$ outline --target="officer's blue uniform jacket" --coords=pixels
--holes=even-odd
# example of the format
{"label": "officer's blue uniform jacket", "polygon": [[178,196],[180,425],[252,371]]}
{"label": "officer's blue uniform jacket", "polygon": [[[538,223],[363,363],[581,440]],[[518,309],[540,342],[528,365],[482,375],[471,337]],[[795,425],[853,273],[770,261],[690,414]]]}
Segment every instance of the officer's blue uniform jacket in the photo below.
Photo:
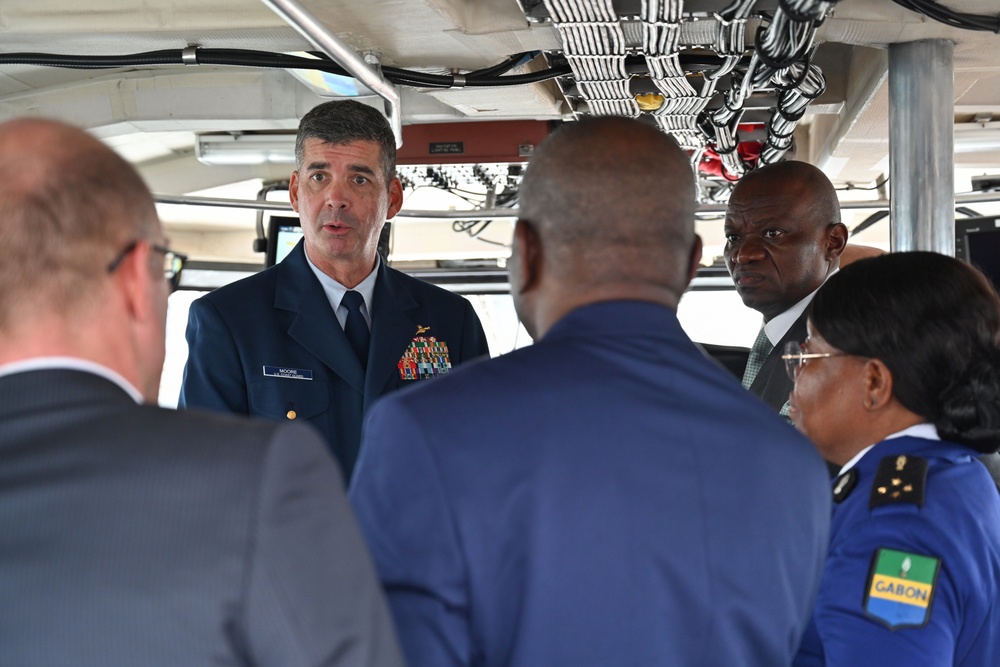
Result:
{"label": "officer's blue uniform jacket", "polygon": [[447,367],[489,353],[485,335],[469,300],[380,264],[374,290],[371,317],[371,341],[366,373],[353,351],[321,285],[308,265],[301,240],[284,261],[267,270],[219,289],[191,303],[187,335],[189,354],[178,405],[273,418],[306,420],[322,433],[349,480],[360,444],[363,413],[381,395],[446,371]]}
{"label": "officer's blue uniform jacket", "polygon": [[368,415],[365,440],[350,494],[392,608],[400,639],[410,667],[552,667],[789,665],[808,621],[825,558],[830,507],[827,469],[811,444],[704,355],[685,335],[671,309],[650,303],[619,301],[584,306],[567,314],[533,345],[489,361],[464,366],[443,379],[384,397]]}
{"label": "officer's blue uniform jacket", "polygon": [[[1000,663],[1000,495],[974,450],[955,443],[905,436],[879,442],[856,463],[856,485],[834,508],[828,557],[814,615],[794,664],[798,667],[863,667],[868,665],[918,667],[997,667]],[[928,464],[922,506],[917,502],[922,489],[894,471],[900,462],[904,469],[921,460]],[[900,492],[899,499],[887,503],[885,496]],[[840,478],[834,481],[834,489],[848,481]],[[872,509],[872,498],[880,498]]]}

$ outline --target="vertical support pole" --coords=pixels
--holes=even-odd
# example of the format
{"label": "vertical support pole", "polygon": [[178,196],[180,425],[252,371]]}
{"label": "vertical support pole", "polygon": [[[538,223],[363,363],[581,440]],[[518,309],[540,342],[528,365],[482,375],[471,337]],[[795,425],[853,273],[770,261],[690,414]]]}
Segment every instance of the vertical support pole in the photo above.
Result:
{"label": "vertical support pole", "polygon": [[946,40],[925,40],[889,45],[889,62],[890,239],[892,251],[928,250],[954,256],[954,114],[953,43]]}

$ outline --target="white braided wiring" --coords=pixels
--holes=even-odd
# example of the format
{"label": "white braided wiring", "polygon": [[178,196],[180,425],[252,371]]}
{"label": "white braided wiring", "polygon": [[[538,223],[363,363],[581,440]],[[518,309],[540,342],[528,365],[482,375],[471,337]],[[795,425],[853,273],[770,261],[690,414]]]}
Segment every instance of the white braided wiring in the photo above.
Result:
{"label": "white braided wiring", "polygon": [[[797,117],[801,115],[812,99],[822,93],[826,87],[825,78],[819,68],[810,63],[808,71],[797,87],[783,90],[779,96],[777,104],[768,123],[768,138],[761,153],[761,163],[766,164],[777,162],[791,146],[793,133],[798,121]],[[787,86],[793,85],[805,66],[796,64],[775,74],[772,80],[776,85]]]}
{"label": "white braided wiring", "polygon": [[545,0],[545,5],[563,42],[565,56],[574,75],[578,89],[590,112],[599,115],[615,115],[638,116],[640,111],[629,89],[630,76],[625,66],[627,52],[625,36],[611,0]]}
{"label": "white braided wiring", "polygon": [[614,10],[612,0],[545,0],[545,6],[553,20],[557,22],[608,21],[617,20],[617,15]]}
{"label": "white braided wiring", "polygon": [[[563,44],[563,53],[573,73],[577,91],[585,104],[576,113],[635,116],[642,114],[633,92],[633,76],[626,67],[628,56],[644,55],[648,77],[663,101],[651,114],[660,128],[676,137],[681,145],[701,156],[710,141],[730,175],[741,176],[746,168],[736,151],[739,142],[738,129],[748,101],[755,95],[778,88],[778,104],[767,123],[767,136],[760,160],[765,163],[778,160],[791,145],[793,131],[809,102],[825,90],[825,81],[819,69],[809,63],[818,21],[827,15],[837,0],[784,0],[755,39],[748,67],[737,69],[747,54],[747,23],[756,0],[733,0],[727,8],[713,14],[715,25],[710,31],[687,29],[686,35],[714,35],[714,44],[708,44],[722,60],[719,65],[694,72],[686,70],[680,59],[685,21],[683,0],[640,0],[640,32],[636,32],[635,17],[618,17],[613,0],[542,0]],[[721,107],[706,115],[706,110],[722,81],[731,81]]]}
{"label": "white braided wiring", "polygon": [[[738,140],[736,129],[742,116],[745,103],[755,93],[777,86],[782,89],[778,96],[778,104],[767,124],[767,138],[761,154],[761,162],[765,164],[777,161],[791,146],[793,132],[803,111],[810,101],[825,90],[825,81],[819,69],[803,61],[812,50],[816,31],[816,22],[826,16],[836,0],[787,0],[784,6],[779,5],[772,20],[761,33],[748,68],[739,85],[733,85],[728,92],[723,106],[711,115],[711,121],[715,127],[717,147],[724,165],[734,174],[741,175],[744,168],[734,152],[726,153]],[[735,8],[746,8],[739,1],[723,14]],[[806,66],[809,70],[802,76]]]}

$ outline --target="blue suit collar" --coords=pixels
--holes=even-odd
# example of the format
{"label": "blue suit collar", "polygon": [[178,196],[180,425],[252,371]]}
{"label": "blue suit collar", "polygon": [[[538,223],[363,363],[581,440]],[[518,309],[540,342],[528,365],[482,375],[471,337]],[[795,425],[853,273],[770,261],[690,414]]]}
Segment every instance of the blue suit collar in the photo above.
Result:
{"label": "blue suit collar", "polygon": [[364,370],[353,351],[342,328],[329,304],[325,291],[307,264],[304,251],[304,241],[300,241],[284,260],[272,269],[276,272],[274,308],[295,313],[288,330],[288,335],[358,391],[363,393],[365,384]]}
{"label": "blue suit collar", "polygon": [[581,306],[571,311],[553,325],[543,338],[544,341],[581,336],[592,337],[596,336],[629,337],[636,336],[672,339],[681,339],[690,343],[689,339],[679,324],[675,311],[665,306],[650,302],[619,300],[593,303]]}

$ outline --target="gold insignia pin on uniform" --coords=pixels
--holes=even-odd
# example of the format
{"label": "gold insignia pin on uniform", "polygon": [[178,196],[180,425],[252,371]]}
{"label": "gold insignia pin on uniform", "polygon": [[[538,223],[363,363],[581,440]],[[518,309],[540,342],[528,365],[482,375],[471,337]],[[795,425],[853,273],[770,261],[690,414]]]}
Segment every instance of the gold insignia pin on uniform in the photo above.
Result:
{"label": "gold insignia pin on uniform", "polygon": [[907,455],[893,455],[881,459],[874,477],[869,503],[869,509],[876,509],[884,506],[902,503],[912,504],[919,507],[923,506],[928,463],[923,457]]}
{"label": "gold insignia pin on uniform", "polygon": [[290,420],[294,420],[297,416],[297,414],[294,410],[290,410],[286,413],[286,417]]}
{"label": "gold insignia pin on uniform", "polygon": [[418,325],[417,327],[417,331],[415,335],[420,335],[429,331],[431,328],[430,326],[426,326]]}

